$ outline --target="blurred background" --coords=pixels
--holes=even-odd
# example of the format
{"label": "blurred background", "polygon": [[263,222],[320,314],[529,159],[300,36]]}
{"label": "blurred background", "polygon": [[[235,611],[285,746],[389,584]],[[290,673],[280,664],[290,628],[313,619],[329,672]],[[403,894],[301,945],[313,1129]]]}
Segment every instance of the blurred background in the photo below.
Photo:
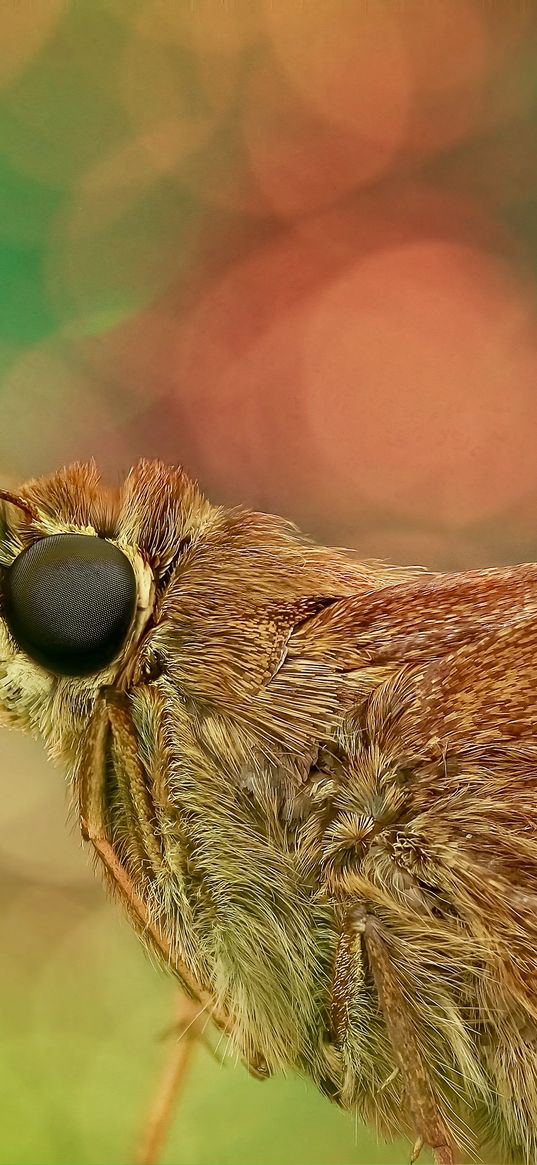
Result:
{"label": "blurred background", "polygon": [[[94,454],[108,480],[116,480],[141,455],[183,463],[214,499],[283,512],[321,540],[357,547],[363,555],[450,569],[533,559],[537,556],[537,10],[530,0],[3,0],[0,8],[0,470],[5,486]],[[0,1162],[96,1165],[128,1161],[168,1044],[158,1039],[172,1012],[173,986],[149,964],[120,914],[108,903],[74,830],[66,827],[63,775],[47,765],[38,744],[3,732],[0,813]],[[407,1146],[385,1146],[296,1079],[257,1084],[240,1068],[220,1067],[200,1049],[184,1093],[164,1160],[182,1165],[394,1162],[409,1159]]]}

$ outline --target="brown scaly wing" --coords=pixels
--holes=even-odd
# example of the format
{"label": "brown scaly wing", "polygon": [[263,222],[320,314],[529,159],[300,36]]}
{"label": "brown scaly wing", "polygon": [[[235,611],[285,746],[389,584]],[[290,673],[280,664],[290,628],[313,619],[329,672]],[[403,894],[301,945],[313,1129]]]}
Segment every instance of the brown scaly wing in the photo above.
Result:
{"label": "brown scaly wing", "polygon": [[[364,702],[346,724],[346,762],[327,835],[324,874],[326,886],[341,908],[343,948],[354,942],[356,963],[366,960],[404,1089],[393,1097],[410,1110],[418,1136],[434,1149],[437,1162],[457,1160],[457,1145],[471,1147],[464,1125],[478,1125],[482,1139],[501,1149],[502,1158],[530,1162],[537,1157],[537,652],[536,567],[529,567],[429,578],[335,604],[296,631],[289,649],[331,660],[356,680],[356,690]],[[341,1015],[341,985],[336,967],[334,987]],[[340,1028],[339,1039],[349,1047],[353,1034]],[[354,991],[347,965],[344,990]],[[366,682],[368,672],[374,674],[373,692]]]}
{"label": "brown scaly wing", "polygon": [[435,658],[496,630],[537,614],[537,564],[448,574],[425,574],[409,582],[402,582],[336,600],[296,628],[289,646],[290,655],[322,660],[332,659],[337,669],[348,670],[368,663],[374,665],[401,665]]}

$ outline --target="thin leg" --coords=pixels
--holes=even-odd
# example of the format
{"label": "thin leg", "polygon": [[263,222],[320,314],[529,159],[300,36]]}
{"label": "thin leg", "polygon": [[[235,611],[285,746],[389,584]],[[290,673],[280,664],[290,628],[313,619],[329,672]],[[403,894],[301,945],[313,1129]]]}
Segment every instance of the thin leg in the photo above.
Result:
{"label": "thin leg", "polygon": [[[118,857],[114,848],[107,838],[103,816],[103,786],[106,768],[106,753],[109,734],[117,725],[114,721],[114,710],[104,702],[95,715],[86,755],[86,762],[82,767],[79,788],[80,829],[84,840],[90,841],[104,866],[112,882],[118,890],[139,930],[160,953],[167,965],[173,969],[187,990],[201,1006],[207,1009],[216,1025],[226,1032],[230,1030],[229,1018],[222,1013],[216,1013],[212,999],[208,991],[198,984],[183,961],[178,958],[167,935],[149,916],[146,905],[135,886],[128,871]],[[125,750],[128,769],[141,765],[137,755],[132,751]],[[140,773],[132,773],[133,784],[140,782]]]}
{"label": "thin leg", "polygon": [[[144,806],[143,800],[144,780],[138,752],[121,711],[103,701],[94,718],[79,782],[79,809],[82,838],[91,842],[111,881],[121,896],[137,928],[175,973],[193,1000],[183,999],[180,1020],[184,1035],[175,1045],[160,1084],[136,1160],[139,1165],[155,1165],[172,1118],[174,1102],[189,1067],[198,1026],[197,1020],[203,1013],[228,1035],[232,1029],[232,1021],[223,1008],[217,1009],[209,991],[195,980],[190,970],[178,956],[167,933],[151,918],[144,900],[133,881],[130,873],[107,836],[104,816],[103,791],[111,732],[120,743],[125,772],[131,789],[137,797],[142,819]],[[269,1074],[262,1055],[251,1056],[247,1066],[252,1074],[263,1079]],[[160,855],[155,851],[152,855],[156,863]]]}
{"label": "thin leg", "polygon": [[415,1165],[421,1153],[424,1146],[424,1142],[422,1137],[418,1137],[414,1145],[410,1159],[410,1165]]}
{"label": "thin leg", "polygon": [[418,1137],[417,1146],[421,1143],[430,1147],[437,1165],[456,1165],[456,1145],[442,1116],[431,1079],[416,1039],[412,1022],[407,1013],[407,1007],[394,974],[379,925],[372,916],[367,916],[364,922],[364,941],[388,1035],[402,1073],[409,1105]]}
{"label": "thin leg", "polygon": [[140,1140],[134,1156],[135,1165],[158,1165],[163,1147],[167,1139],[180,1092],[188,1072],[194,1051],[195,1043],[198,1037],[201,1014],[199,1005],[181,996],[179,1003],[175,1026],[180,1032],[179,1039],[176,1034],[171,1052],[162,1072]]}

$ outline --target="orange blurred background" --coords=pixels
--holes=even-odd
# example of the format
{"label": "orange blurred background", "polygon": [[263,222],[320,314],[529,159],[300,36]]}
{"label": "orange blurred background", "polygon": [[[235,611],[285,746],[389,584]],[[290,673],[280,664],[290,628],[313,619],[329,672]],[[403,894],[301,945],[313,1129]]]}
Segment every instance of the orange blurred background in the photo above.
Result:
{"label": "orange blurred background", "polygon": [[[365,556],[450,569],[535,559],[537,378],[537,11],[528,0],[79,0],[6,0],[0,10],[0,469],[6,485],[94,454],[108,480],[117,480],[140,455],[184,464],[214,500],[283,512],[321,540],[356,547]],[[75,834],[66,830],[62,774],[49,768],[36,744],[2,734],[4,780],[0,811],[0,918],[3,939],[0,1068],[0,1162],[125,1161],[163,1048],[155,1037],[166,1024],[172,989],[151,967],[96,883]],[[407,1150],[379,1145],[297,1081],[258,1086],[232,1069],[220,1070],[201,1051],[165,1160],[179,1162],[389,1162]]]}

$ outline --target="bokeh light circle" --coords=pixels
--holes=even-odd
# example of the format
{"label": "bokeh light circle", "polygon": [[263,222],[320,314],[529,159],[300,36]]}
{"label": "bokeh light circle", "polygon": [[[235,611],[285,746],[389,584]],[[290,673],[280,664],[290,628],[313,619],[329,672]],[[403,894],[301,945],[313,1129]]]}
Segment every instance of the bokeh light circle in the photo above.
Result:
{"label": "bokeh light circle", "polygon": [[355,492],[372,502],[390,505],[401,516],[427,517],[449,525],[483,520],[537,488],[537,465],[533,452],[537,407],[537,339],[535,305],[502,262],[475,248],[432,240],[374,252],[319,295],[300,341],[307,394],[309,434],[324,462],[335,492],[351,499]]}
{"label": "bokeh light circle", "polygon": [[17,75],[27,68],[43,50],[47,42],[54,34],[65,8],[63,0],[39,0],[38,4],[19,2],[9,2],[2,4],[0,11],[0,89],[12,84]]}

